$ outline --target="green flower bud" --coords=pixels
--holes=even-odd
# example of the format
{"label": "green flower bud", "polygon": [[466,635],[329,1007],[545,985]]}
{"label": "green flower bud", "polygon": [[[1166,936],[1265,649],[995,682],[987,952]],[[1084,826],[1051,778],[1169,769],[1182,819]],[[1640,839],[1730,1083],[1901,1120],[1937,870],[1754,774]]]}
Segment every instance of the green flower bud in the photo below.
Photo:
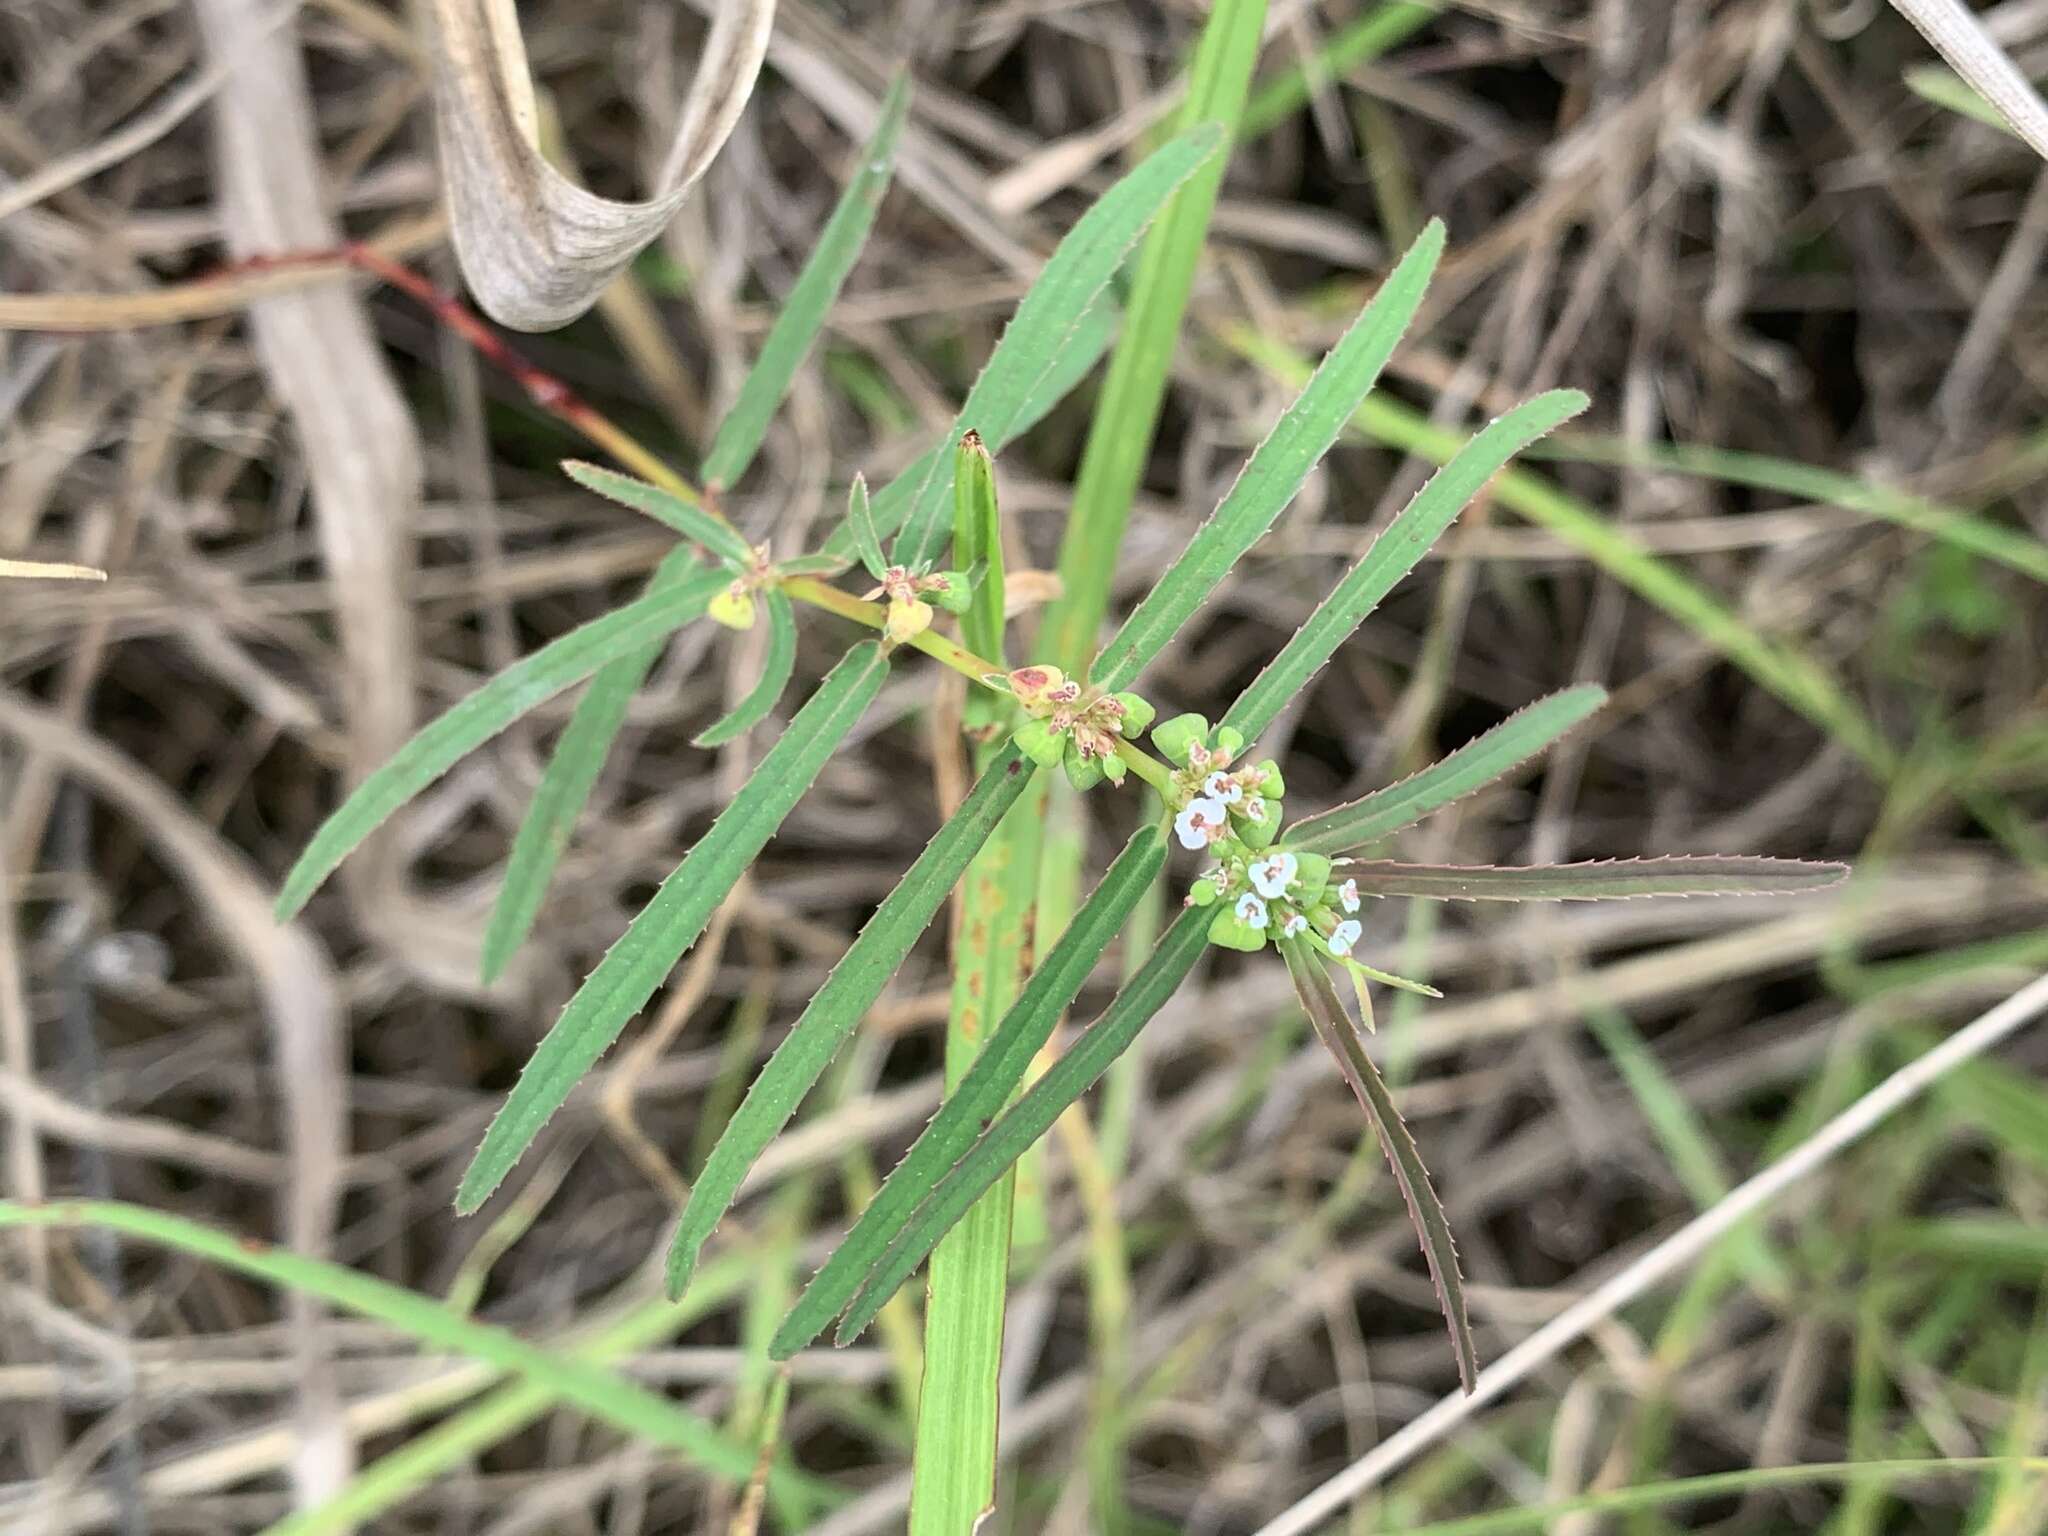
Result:
{"label": "green flower bud", "polygon": [[972,584],[965,573],[957,571],[936,572],[928,586],[923,586],[923,593],[931,603],[948,612],[957,615],[965,613],[972,604],[974,593]]}
{"label": "green flower bud", "polygon": [[1269,758],[1256,765],[1256,770],[1261,776],[1260,794],[1276,798],[1284,796],[1285,788],[1281,773],[1276,761]]}
{"label": "green flower bud", "polygon": [[1233,759],[1244,747],[1244,739],[1241,732],[1231,727],[1225,726],[1218,728],[1209,744],[1214,750],[1227,754]]}
{"label": "green flower bud", "polygon": [[1209,732],[1209,723],[1199,714],[1189,713],[1175,717],[1156,728],[1152,734],[1153,743],[1169,762],[1179,766],[1186,766],[1189,750],[1194,744],[1205,739]]}
{"label": "green flower bud", "polygon": [[1222,893],[1216,881],[1206,876],[1195,879],[1189,890],[1187,898],[1189,904],[1199,907],[1211,906],[1218,900]]}
{"label": "green flower bud", "polygon": [[1298,905],[1306,908],[1314,905],[1327,888],[1332,868],[1332,860],[1324,855],[1296,850],[1298,885],[1291,895]]}
{"label": "green flower bud", "polygon": [[1149,728],[1155,717],[1156,711],[1150,703],[1135,693],[1121,692],[1111,696],[1123,709],[1122,733],[1126,739],[1136,740]]}
{"label": "green flower bud", "polygon": [[1066,751],[1066,739],[1054,731],[1045,720],[1029,717],[1018,727],[1013,738],[1020,751],[1028,758],[1041,766],[1050,767],[1059,762]]}
{"label": "green flower bud", "polygon": [[1093,758],[1083,758],[1076,747],[1069,742],[1064,753],[1063,764],[1068,781],[1078,791],[1084,792],[1101,782],[1105,775],[1101,760]]}
{"label": "green flower bud", "polygon": [[1124,783],[1129,770],[1127,762],[1119,755],[1112,754],[1096,760],[1104,777],[1112,784],[1120,786]]}
{"label": "green flower bud", "polygon": [[1212,920],[1207,935],[1210,942],[1228,948],[1245,952],[1257,952],[1264,948],[1267,938],[1266,929],[1252,927],[1238,918],[1232,910],[1226,909],[1218,912]]}

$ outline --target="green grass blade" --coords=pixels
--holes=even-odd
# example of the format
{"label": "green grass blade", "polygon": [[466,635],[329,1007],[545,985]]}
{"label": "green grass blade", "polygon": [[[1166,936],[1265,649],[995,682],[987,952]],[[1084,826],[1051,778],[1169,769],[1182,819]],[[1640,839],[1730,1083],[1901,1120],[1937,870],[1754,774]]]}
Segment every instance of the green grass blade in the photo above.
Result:
{"label": "green grass blade", "polygon": [[1307,63],[1295,65],[1260,87],[1246,105],[1240,136],[1247,141],[1266,133],[1304,106],[1310,99],[1311,73],[1335,80],[1377,58],[1421,28],[1441,12],[1441,3],[1419,3],[1415,0],[1386,0],[1331,36]]}
{"label": "green grass blade", "polygon": [[864,478],[857,473],[850,487],[846,527],[862,564],[874,580],[881,581],[887,568],[869,494]]}
{"label": "green grass blade", "polygon": [[[1114,184],[1069,231],[1017,308],[969,394],[948,436],[948,446],[972,427],[990,444],[1008,438],[1013,420],[1072,341],[1083,318],[1113,278],[1130,249],[1177,187],[1218,151],[1223,130],[1207,125],[1175,138]],[[894,562],[914,568],[934,560],[945,545],[950,475],[941,470],[936,461],[914,493],[906,520],[893,548]]]}
{"label": "green grass blade", "polygon": [[87,1227],[113,1231],[190,1255],[387,1325],[428,1346],[494,1365],[626,1432],[674,1450],[719,1475],[743,1479],[753,1471],[753,1450],[725,1437],[711,1424],[629,1379],[594,1364],[534,1347],[505,1330],[473,1321],[433,1299],[366,1274],[250,1239],[240,1238],[170,1214],[116,1202],[68,1201],[30,1206],[0,1202],[0,1227]]}
{"label": "green grass blade", "polygon": [[1357,881],[1360,894],[1471,901],[1580,901],[1672,896],[1795,894],[1824,889],[1846,878],[1850,869],[1843,864],[1744,856],[1669,856],[1589,861],[1557,865],[1518,867],[1413,865],[1365,860],[1345,866],[1344,875]]}
{"label": "green grass blade", "polygon": [[[1092,371],[1115,337],[1119,315],[1105,295],[1083,315],[1065,349],[1000,436],[986,426],[978,428],[991,455],[999,455],[1007,445],[1034,427]],[[943,497],[951,497],[955,446],[949,441],[927,451],[882,489],[871,494],[871,515],[879,538],[886,540],[902,526],[915,496],[933,473],[943,476]],[[850,562],[858,554],[851,529],[843,525],[825,539],[824,552]],[[876,560],[886,564],[878,546]]]}
{"label": "green grass blade", "polygon": [[565,460],[561,467],[571,479],[604,497],[655,519],[724,559],[744,566],[753,559],[753,551],[742,536],[729,524],[701,508],[647,482],[582,461]]}
{"label": "green grass blade", "polygon": [[765,587],[760,598],[769,628],[769,644],[761,675],[754,686],[732,711],[694,738],[694,745],[704,748],[719,746],[745,733],[767,716],[786,688],[794,669],[798,638],[796,622],[790,601],[778,587]]}
{"label": "green grass blade", "polygon": [[1288,844],[1323,853],[1339,853],[1370,844],[1479,789],[1544,750],[1606,703],[1606,691],[1596,685],[1580,685],[1539,699],[1438,762],[1397,783],[1297,823]]}
{"label": "green grass blade", "polygon": [[1183,552],[1122,626],[1091,670],[1091,680],[1105,689],[1125,689],[1207,599],[1240,558],[1271,527],[1356,412],[1415,316],[1444,244],[1444,226],[1432,220],[1252,456],[1214,514],[1195,533]]}
{"label": "green grass blade", "polygon": [[1394,586],[1406,576],[1508,460],[1544,434],[1585,409],[1589,398],[1576,391],[1552,391],[1529,400],[1489,424],[1437,472],[1380,534],[1359,561],[1239,699],[1223,723],[1240,730],[1247,740],[1255,739],[1290,700],[1301,691]]}
{"label": "green grass blade", "polygon": [[1451,1338],[1461,1384],[1467,1394],[1474,1390],[1478,1368],[1452,1232],[1418,1150],[1321,960],[1300,937],[1281,942],[1281,951],[1306,1013],[1367,1115],[1409,1210]]}
{"label": "green grass blade", "polygon": [[1086,902],[1080,907],[955,1090],[885,1182],[853,1228],[803,1292],[769,1345],[774,1358],[786,1358],[815,1339],[843,1309],[929,1192],[1008,1103],[1037,1054],[1165,863],[1166,845],[1159,828],[1148,826],[1137,831]]}
{"label": "green grass blade", "polygon": [[1961,548],[2039,582],[2048,583],[2048,544],[2019,528],[2009,527],[1969,511],[1817,466],[1765,455],[1696,444],[1640,443],[1613,437],[1575,433],[1544,446],[1538,456],[1551,459],[1660,470],[1773,492],[1818,504],[1838,507],[1889,522]]}
{"label": "green grass blade", "polygon": [[370,776],[318,828],[285,879],[275,908],[280,921],[292,918],[347,855],[389,817],[471,751],[538,706],[622,656],[630,656],[701,613],[710,595],[693,582],[651,594],[574,630],[505,669],[421,730]]}
{"label": "green grass blade", "polygon": [[965,572],[979,565],[984,573],[967,612],[960,617],[961,640],[972,653],[1004,665],[1005,573],[993,460],[979,434],[971,431],[961,438],[957,451],[953,489],[955,502],[953,566]]}
{"label": "green grass blade", "polygon": [[1085,1031],[984,1135],[934,1189],[859,1291],[835,1337],[843,1345],[859,1335],[952,1226],[1121,1054],[1191,972],[1206,947],[1210,912],[1189,908],[1171,925],[1151,954],[1097,1022]]}
{"label": "green grass blade", "polygon": [[734,1198],[749,1167],[784,1126],[842,1044],[868,1010],[974,857],[1031,780],[1031,770],[1012,746],[1005,748],[870,918],[760,1073],[708,1156],[680,1220],[668,1257],[668,1283],[672,1295],[682,1294],[700,1250]]}
{"label": "green grass blade", "polygon": [[[637,690],[662,652],[661,641],[606,664],[594,675],[556,743],[515,838],[482,943],[481,974],[486,985],[496,980],[525,940],[543,904],[545,895]],[[728,581],[725,571],[703,569],[692,546],[679,545],[666,556],[647,585],[648,597],[694,582],[699,594],[694,618]]]}
{"label": "green grass blade", "polygon": [[821,683],[747,782],[581,986],[534,1054],[488,1130],[457,1192],[457,1211],[472,1212],[490,1195],[574,1087],[639,1010],[701,932],[715,910],[817,775],[830,755],[879,692],[889,667],[877,643],[865,642],[853,648]]}
{"label": "green grass blade", "polygon": [[756,360],[721,425],[700,471],[706,487],[715,491],[736,484],[751,463],[801,363],[819,335],[827,315],[866,242],[891,179],[896,148],[910,96],[908,77],[899,76],[882,102],[879,120],[860,161],[782,306]]}
{"label": "green grass blade", "polygon": [[[1010,1168],[984,1193],[934,1251],[929,1265],[923,1348],[924,1368],[917,1400],[908,1536],[968,1536],[994,1502],[1000,1374],[1015,1200],[1015,1171]],[[1010,811],[963,881],[951,957],[952,979],[944,1058],[946,1094],[953,1095],[980,1055],[985,1034],[1014,1001],[1022,978],[1044,832],[1043,780]],[[991,755],[985,744],[976,758]]]}
{"label": "green grass blade", "polygon": [[[1643,546],[1634,536],[1553,483],[1526,469],[1509,469],[1494,487],[1495,501],[1579,550],[1594,564],[1689,629],[1791,707],[1847,745],[1880,778],[1889,777],[1898,757],[1873,723],[1824,666],[1791,643],[1766,636],[1693,579]],[[1407,404],[1379,394],[1364,401],[1354,424],[1365,437],[1445,463],[1463,445],[1459,434],[1435,424]],[[1224,337],[1235,350],[1284,380],[1305,377],[1307,364],[1284,344],[1244,328],[1232,328]]]}
{"label": "green grass blade", "polygon": [[[1077,676],[1086,672],[1106,612],[1115,559],[1152,446],[1189,298],[1228,160],[1221,154],[1183,184],[1148,234],[1135,264],[1126,319],[1091,419],[1057,563],[1062,591],[1047,612],[1038,649],[1040,656]],[[1187,93],[1176,118],[1177,129],[1216,122],[1235,135],[1257,59],[1267,7],[1266,0],[1217,0],[1205,23],[1190,67]]]}

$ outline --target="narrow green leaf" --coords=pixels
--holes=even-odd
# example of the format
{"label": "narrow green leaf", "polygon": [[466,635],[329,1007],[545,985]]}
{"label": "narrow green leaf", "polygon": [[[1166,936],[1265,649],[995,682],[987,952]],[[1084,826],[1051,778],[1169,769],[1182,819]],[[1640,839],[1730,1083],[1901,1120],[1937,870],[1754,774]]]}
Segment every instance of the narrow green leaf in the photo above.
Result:
{"label": "narrow green leaf", "polygon": [[1370,844],[1475,791],[1546,748],[1604,704],[1607,693],[1596,685],[1580,685],[1540,699],[1438,762],[1397,783],[1350,803],[1299,821],[1289,836],[1289,845],[1323,853],[1339,853]]}
{"label": "narrow green leaf", "polygon": [[[1131,248],[1177,186],[1219,150],[1222,129],[1207,124],[1167,143],[1105,192],[1064,237],[1017,308],[969,394],[949,434],[949,443],[973,427],[992,445],[1008,438],[1015,417],[1073,340],[1085,314],[1110,282]],[[945,543],[949,476],[935,462],[913,495],[910,510],[892,551],[895,562],[915,569],[936,559]]]}
{"label": "narrow green leaf", "polygon": [[32,1206],[0,1201],[0,1227],[88,1227],[111,1231],[171,1249],[380,1322],[433,1349],[496,1365],[624,1432],[672,1449],[725,1478],[746,1478],[757,1458],[750,1448],[725,1437],[715,1426],[620,1374],[593,1363],[532,1346],[505,1330],[471,1320],[436,1300],[353,1269],[296,1254],[287,1249],[230,1234],[167,1213],[115,1202],[67,1201]]}
{"label": "narrow green leaf", "polygon": [[1265,134],[1307,104],[1314,79],[1341,80],[1417,31],[1442,12],[1442,1],[1383,0],[1328,38],[1310,58],[1290,67],[1259,88],[1246,105],[1241,132],[1247,141]]}
{"label": "narrow green leaf", "polygon": [[2038,582],[2048,583],[2048,545],[2021,528],[2004,525],[1969,510],[1943,504],[1866,479],[1793,460],[1699,444],[1637,442],[1618,437],[1573,433],[1544,446],[1542,458],[1653,469],[1775,492],[1807,502],[1838,507],[1916,531],[2006,566]]}
{"label": "narrow green leaf", "polygon": [[596,493],[655,519],[724,559],[743,566],[751,562],[754,553],[741,534],[727,522],[663,489],[635,478],[582,461],[565,460],[561,467],[569,477]]}
{"label": "narrow green leaf", "polygon": [[1110,691],[1127,687],[1207,599],[1245,552],[1268,531],[1336,440],[1374,384],[1416,313],[1444,244],[1442,222],[1432,220],[1256,450],[1213,515],[1196,532],[1183,552],[1129,617],[1092,667],[1090,680]]}
{"label": "narrow green leaf", "polygon": [[[1091,661],[1108,603],[1112,577],[1132,505],[1151,453],[1185,314],[1229,157],[1221,154],[1182,184],[1146,235],[1132,270],[1126,319],[1097,397],[1077,473],[1057,565],[1062,590],[1045,614],[1036,650],[1038,657],[1079,677]],[[1187,89],[1175,120],[1175,131],[1213,121],[1235,136],[1259,53],[1267,0],[1218,0],[1209,9],[1188,73]]]}
{"label": "narrow green leaf", "polygon": [[854,546],[863,565],[874,580],[882,581],[887,568],[873,514],[870,498],[864,477],[856,474],[850,487],[846,526],[850,531]]}
{"label": "narrow green leaf", "polygon": [[927,1195],[1009,1101],[1039,1051],[1165,863],[1166,844],[1159,828],[1149,825],[1136,832],[1057,941],[952,1094],[887,1179],[851,1231],[808,1285],[775,1335],[769,1352],[781,1360],[811,1342],[845,1307]]}
{"label": "narrow green leaf", "polygon": [[832,576],[846,571],[853,562],[835,555],[823,553],[815,553],[794,556],[776,562],[774,568],[779,574],[787,576]]}
{"label": "narrow green leaf", "polygon": [[1032,769],[1012,747],[1006,747],[876,910],[760,1073],[708,1156],[683,1213],[668,1256],[668,1281],[671,1295],[682,1294],[700,1250],[734,1198],[749,1167],[789,1119],[842,1044],[874,1002],[979,849],[1030,782]]}
{"label": "narrow green leaf", "polygon": [[632,655],[702,612],[709,596],[696,581],[650,595],[583,625],[505,669],[421,730],[370,776],[318,828],[285,879],[275,908],[280,921],[293,917],[345,857],[390,816],[467,754],[527,713],[619,657]]}
{"label": "narrow green leaf", "polygon": [[830,755],[879,692],[889,667],[877,643],[867,641],[853,648],[825,678],[747,782],[586,979],[535,1052],[488,1130],[458,1190],[457,1211],[472,1212],[492,1193],[550,1117],[695,941],[715,910],[815,778]]}
{"label": "narrow green leaf", "polygon": [[717,490],[735,484],[750,465],[800,365],[822,329],[826,317],[867,240],[892,175],[896,147],[905,118],[910,93],[908,78],[899,75],[882,103],[879,120],[860,162],[783,304],[755,362],[718,431],[701,469],[704,484]]}
{"label": "narrow green leaf", "polygon": [[1409,1210],[1451,1338],[1461,1384],[1468,1395],[1474,1390],[1478,1368],[1452,1232],[1417,1148],[1323,964],[1300,937],[1281,941],[1282,953],[1304,1009],[1368,1116]]}
{"label": "narrow green leaf", "polygon": [[1540,395],[1495,419],[1438,471],[1374,541],[1358,562],[1239,699],[1223,722],[1254,740],[1290,700],[1298,694],[1396,584],[1407,575],[1510,458],[1556,426],[1585,409],[1589,399],[1581,392],[1560,390]]}
{"label": "narrow green leaf", "polygon": [[957,447],[954,481],[955,503],[953,565],[962,571],[979,566],[983,570],[969,609],[961,617],[961,639],[969,650],[990,661],[1004,665],[1005,575],[993,461],[979,433],[971,430],[962,436]]}
{"label": "narrow green leaf", "polygon": [[1672,896],[1791,894],[1827,888],[1846,878],[1850,869],[1845,864],[1744,856],[1669,856],[1602,860],[1544,866],[1515,867],[1414,865],[1365,860],[1344,866],[1345,876],[1356,880],[1360,894],[1474,901],[1580,901]]}
{"label": "narrow green leaf", "polygon": [[767,716],[784,691],[793,672],[797,648],[797,628],[791,604],[779,587],[767,587],[762,591],[761,602],[768,623],[769,645],[760,679],[732,711],[694,738],[694,745],[706,748],[718,746],[746,732]]}
{"label": "narrow green leaf", "polygon": [[[1119,315],[1106,294],[1085,312],[1068,343],[1003,434],[998,434],[985,425],[979,429],[992,456],[1035,426],[1091,372],[1115,337]],[[950,441],[931,448],[871,498],[871,513],[879,538],[885,540],[902,526],[915,496],[931,474],[943,476],[942,498],[951,496],[954,450]],[[851,529],[843,524],[826,539],[823,550],[850,563],[857,554]]]}
{"label": "narrow green leaf", "polygon": [[859,1335],[949,1230],[985,1192],[1128,1047],[1189,974],[1207,946],[1208,910],[1186,908],[1107,1009],[975,1144],[929,1195],[860,1289],[835,1337],[843,1345]]}
{"label": "narrow green leaf", "polygon": [[[482,943],[481,976],[487,985],[497,979],[524,941],[541,908],[556,867],[569,842],[636,692],[662,652],[662,640],[606,664],[595,674],[558,739],[515,838]],[[647,597],[688,585],[695,594],[694,619],[728,581],[724,569],[703,569],[692,546],[679,545],[666,556],[648,582]]]}

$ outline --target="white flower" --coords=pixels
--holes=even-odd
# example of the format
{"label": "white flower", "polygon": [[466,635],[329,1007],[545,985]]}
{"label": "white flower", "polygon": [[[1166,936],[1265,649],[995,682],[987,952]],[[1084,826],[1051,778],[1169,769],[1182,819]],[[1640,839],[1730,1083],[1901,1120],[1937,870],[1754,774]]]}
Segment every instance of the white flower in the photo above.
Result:
{"label": "white flower", "polygon": [[1220,800],[1226,805],[1235,805],[1242,799],[1244,792],[1240,783],[1231,775],[1219,771],[1209,774],[1203,785],[1203,793],[1207,796]]}
{"label": "white flower", "polygon": [[1235,908],[1235,914],[1239,920],[1251,928],[1262,929],[1267,926],[1269,915],[1267,906],[1257,895],[1247,892],[1239,898]]}
{"label": "white flower", "polygon": [[1294,854],[1283,852],[1270,855],[1251,866],[1250,877],[1257,892],[1266,898],[1279,898],[1295,881],[1298,874],[1298,860]]}
{"label": "white flower", "polygon": [[1348,958],[1362,935],[1362,926],[1357,920],[1347,919],[1338,924],[1328,938],[1327,947],[1332,955],[1341,958]]}
{"label": "white flower", "polygon": [[1197,797],[1189,802],[1175,818],[1175,830],[1182,847],[1192,850],[1202,850],[1223,833],[1227,823],[1227,809],[1221,801],[1208,797]]}
{"label": "white flower", "polygon": [[1338,897],[1343,910],[1348,914],[1355,914],[1360,909],[1360,900],[1355,879],[1347,879],[1338,887]]}
{"label": "white flower", "polygon": [[1305,931],[1309,926],[1308,920],[1302,913],[1294,912],[1288,915],[1283,924],[1282,931],[1284,937],[1292,938]]}
{"label": "white flower", "polygon": [[1245,819],[1254,824],[1263,824],[1267,819],[1267,804],[1263,796],[1252,796],[1242,802],[1240,813]]}

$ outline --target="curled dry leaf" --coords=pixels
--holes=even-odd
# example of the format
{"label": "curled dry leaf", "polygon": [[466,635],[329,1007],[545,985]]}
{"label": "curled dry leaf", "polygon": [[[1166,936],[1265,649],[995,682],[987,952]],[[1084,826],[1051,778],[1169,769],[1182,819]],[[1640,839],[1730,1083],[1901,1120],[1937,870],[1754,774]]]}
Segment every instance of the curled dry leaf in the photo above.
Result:
{"label": "curled dry leaf", "polygon": [[772,27],[775,0],[721,0],[654,197],[635,204],[610,200],[580,188],[546,162],[537,144],[539,114],[512,0],[434,0],[432,7],[437,132],[454,244],[467,282],[482,308],[506,326],[532,331],[562,326],[588,310],[609,280],[660,234],[733,129],[757,79]]}

